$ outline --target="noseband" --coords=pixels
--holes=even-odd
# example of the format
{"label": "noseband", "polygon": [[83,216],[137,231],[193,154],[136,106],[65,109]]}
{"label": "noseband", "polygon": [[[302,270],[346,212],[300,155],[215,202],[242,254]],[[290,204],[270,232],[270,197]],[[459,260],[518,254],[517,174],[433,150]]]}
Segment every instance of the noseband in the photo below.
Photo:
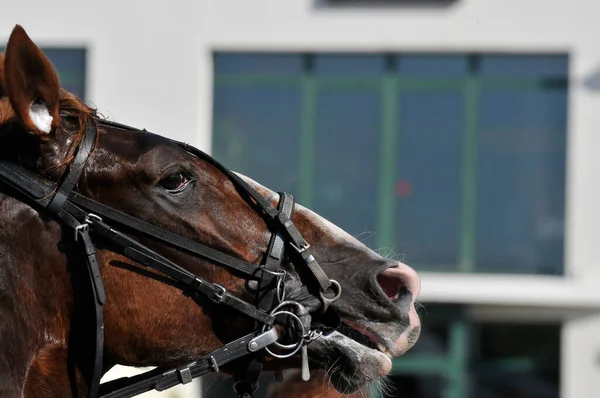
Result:
{"label": "noseband", "polygon": [[[254,376],[237,384],[239,397],[251,397],[262,366],[255,354],[262,351],[277,358],[287,358],[301,351],[303,379],[308,380],[309,374],[306,346],[322,332],[312,326],[306,327],[302,319],[310,313],[298,302],[285,300],[285,271],[282,265],[288,248],[287,257],[296,267],[305,271],[308,276],[303,282],[320,302],[320,311],[324,312],[341,296],[341,288],[338,282],[329,279],[315,258],[310,247],[291,220],[294,204],[293,196],[281,192],[277,208],[240,177],[200,150],[181,142],[171,141],[191,154],[213,165],[229,178],[243,198],[264,220],[272,233],[266,256],[260,265],[251,264],[184,237],[165,230],[74,192],[75,186],[94,147],[97,135],[96,121],[87,126],[74,160],[58,185],[17,164],[0,159],[0,182],[16,191],[18,199],[52,217],[73,230],[73,239],[79,246],[86,263],[94,305],[95,327],[95,357],[89,387],[89,397],[115,398],[130,397],[153,389],[161,391],[179,384],[185,384],[202,375],[219,371],[220,367],[242,357],[254,355],[249,371]],[[215,303],[232,308],[254,319],[256,330],[187,365],[169,370],[156,369],[134,377],[120,379],[99,385],[102,374],[104,336],[103,309],[106,298],[92,238],[100,238],[111,244],[111,249],[143,265],[154,269],[167,276],[186,292],[203,295]],[[234,274],[254,283],[257,295],[256,304],[246,302],[233,295],[220,285],[206,281],[119,231],[118,225],[183,252],[209,260],[213,263],[228,269]],[[102,120],[98,123],[125,130],[145,132],[128,126]],[[292,343],[283,341],[283,335],[296,336]]]}

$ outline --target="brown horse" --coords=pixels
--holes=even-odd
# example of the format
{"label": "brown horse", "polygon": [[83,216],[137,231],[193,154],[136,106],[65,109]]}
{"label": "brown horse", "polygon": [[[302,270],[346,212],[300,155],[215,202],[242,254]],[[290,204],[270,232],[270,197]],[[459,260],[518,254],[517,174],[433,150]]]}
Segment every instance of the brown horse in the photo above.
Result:
{"label": "brown horse", "polygon": [[[263,262],[273,232],[249,200],[240,193],[230,175],[204,158],[199,158],[167,138],[106,123],[78,98],[60,88],[54,67],[19,25],[15,27],[7,44],[5,56],[0,55],[0,160],[15,163],[51,181],[63,181],[72,165],[87,128],[97,125],[97,137],[74,191],[138,219],[251,264]],[[88,347],[94,343],[86,335],[92,318],[82,308],[86,263],[75,252],[73,230],[23,198],[13,188],[0,184],[0,396],[6,398],[87,396],[92,365]],[[295,205],[292,221],[307,242],[326,275],[340,283],[342,294],[329,308],[343,320],[337,330],[314,339],[307,347],[312,368],[330,369],[329,375],[335,388],[345,393],[354,391],[390,372],[392,358],[403,354],[418,339],[420,324],[414,305],[421,284],[415,271],[399,262],[381,257],[352,237],[308,209]],[[96,255],[106,294],[104,309],[103,372],[115,365],[172,367],[193,361],[256,329],[255,320],[228,306],[188,294],[166,276],[122,254],[108,241],[93,233]],[[155,241],[129,228],[127,235],[204,280],[220,284],[226,291],[249,303],[254,301],[254,290],[245,279],[212,261]],[[286,298],[307,307],[309,326],[320,314],[318,294],[307,286],[305,272],[286,252],[284,281]],[[267,369],[298,367],[299,356],[277,361],[263,350],[256,354]],[[276,207],[279,195],[245,177],[241,177]],[[220,370],[233,374],[244,371],[243,361],[235,361]]]}

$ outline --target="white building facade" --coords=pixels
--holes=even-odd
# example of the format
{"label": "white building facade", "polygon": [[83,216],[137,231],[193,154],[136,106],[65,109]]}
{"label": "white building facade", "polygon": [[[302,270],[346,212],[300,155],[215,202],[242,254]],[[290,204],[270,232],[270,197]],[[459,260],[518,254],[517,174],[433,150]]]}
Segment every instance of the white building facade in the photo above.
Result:
{"label": "white building facade", "polygon": [[[299,158],[288,165],[300,168],[290,188],[325,215],[336,206],[335,192],[319,197],[329,178],[342,181],[345,175],[325,176],[328,164],[320,158],[319,148],[331,148],[348,139],[347,153],[358,154],[364,164],[364,181],[374,181],[374,196],[345,205],[373,235],[372,244],[401,253],[422,275],[422,299],[433,321],[430,336],[425,321],[422,348],[393,367],[398,386],[412,385],[402,396],[450,398],[512,396],[578,398],[595,398],[600,388],[600,274],[596,257],[600,233],[600,133],[600,45],[599,2],[590,0],[567,1],[466,0],[427,2],[388,1],[384,3],[305,0],[213,0],[154,2],[107,0],[98,6],[70,0],[52,2],[17,2],[3,9],[0,19],[0,43],[4,44],[15,24],[21,24],[41,48],[57,51],[84,50],[82,66],[65,65],[81,95],[111,119],[192,143],[223,158],[235,157],[234,140],[245,150],[243,134],[258,142],[276,131],[294,136],[273,149],[293,149]],[[232,166],[244,172],[266,173],[262,158],[243,160]],[[201,396],[196,383],[176,392],[181,397]],[[435,163],[423,160],[428,153],[441,162],[439,169],[414,166]],[[419,221],[428,225],[440,221],[434,230],[419,230]],[[343,216],[331,211],[333,221],[345,227]],[[339,129],[349,134],[329,137],[327,131]],[[502,245],[513,254],[503,257],[497,246]],[[349,179],[337,194],[346,198]],[[307,155],[315,166],[301,166]],[[439,146],[420,138],[427,133]],[[411,241],[411,229],[420,240]]]}

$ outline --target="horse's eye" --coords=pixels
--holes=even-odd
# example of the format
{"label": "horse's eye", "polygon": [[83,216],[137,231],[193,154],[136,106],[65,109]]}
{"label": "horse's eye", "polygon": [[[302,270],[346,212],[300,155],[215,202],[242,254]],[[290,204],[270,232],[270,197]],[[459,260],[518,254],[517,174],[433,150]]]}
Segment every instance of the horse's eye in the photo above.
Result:
{"label": "horse's eye", "polygon": [[159,185],[166,190],[172,192],[178,192],[183,190],[189,181],[188,177],[182,173],[177,173],[168,176],[163,179],[159,182]]}

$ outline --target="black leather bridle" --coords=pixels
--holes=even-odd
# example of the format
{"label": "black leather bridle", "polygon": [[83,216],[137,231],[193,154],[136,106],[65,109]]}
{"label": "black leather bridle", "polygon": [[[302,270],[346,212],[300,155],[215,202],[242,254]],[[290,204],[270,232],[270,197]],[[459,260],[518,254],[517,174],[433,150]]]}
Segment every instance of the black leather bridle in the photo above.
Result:
{"label": "black leather bridle", "polygon": [[[266,256],[260,265],[251,264],[143,221],[73,191],[96,142],[98,124],[134,131],[145,131],[108,121],[95,119],[87,125],[74,159],[58,184],[40,176],[18,164],[0,159],[0,188],[8,186],[16,191],[18,199],[48,215],[73,230],[73,238],[82,250],[94,299],[95,339],[95,355],[89,387],[89,397],[115,398],[130,397],[151,390],[161,391],[179,384],[185,384],[202,375],[219,371],[220,367],[237,359],[251,355],[255,357],[248,366],[248,373],[252,373],[252,377],[237,382],[237,392],[239,397],[251,397],[262,367],[256,354],[264,351],[277,358],[286,358],[301,351],[303,379],[309,379],[306,345],[320,336],[321,330],[310,325],[306,326],[303,320],[309,313],[303,305],[295,301],[286,300],[285,291],[284,255],[297,267],[303,269],[308,277],[303,282],[320,302],[320,311],[324,312],[341,296],[341,288],[338,282],[329,279],[313,255],[309,244],[303,238],[291,220],[295,200],[290,194],[281,193],[277,208],[237,175],[200,150],[181,142],[171,141],[193,155],[213,165],[229,178],[245,201],[261,216],[272,232]],[[160,272],[185,291],[205,296],[215,303],[230,307],[254,319],[256,330],[189,364],[170,370],[156,369],[134,377],[119,379],[100,385],[103,368],[103,351],[104,341],[103,308],[106,298],[92,238],[100,238],[110,243],[114,250],[137,262]],[[219,285],[202,279],[120,231],[117,226],[136,232],[162,244],[208,260],[249,281],[255,281],[257,297],[255,305],[238,298]],[[298,336],[291,342],[281,340],[282,334]]]}

